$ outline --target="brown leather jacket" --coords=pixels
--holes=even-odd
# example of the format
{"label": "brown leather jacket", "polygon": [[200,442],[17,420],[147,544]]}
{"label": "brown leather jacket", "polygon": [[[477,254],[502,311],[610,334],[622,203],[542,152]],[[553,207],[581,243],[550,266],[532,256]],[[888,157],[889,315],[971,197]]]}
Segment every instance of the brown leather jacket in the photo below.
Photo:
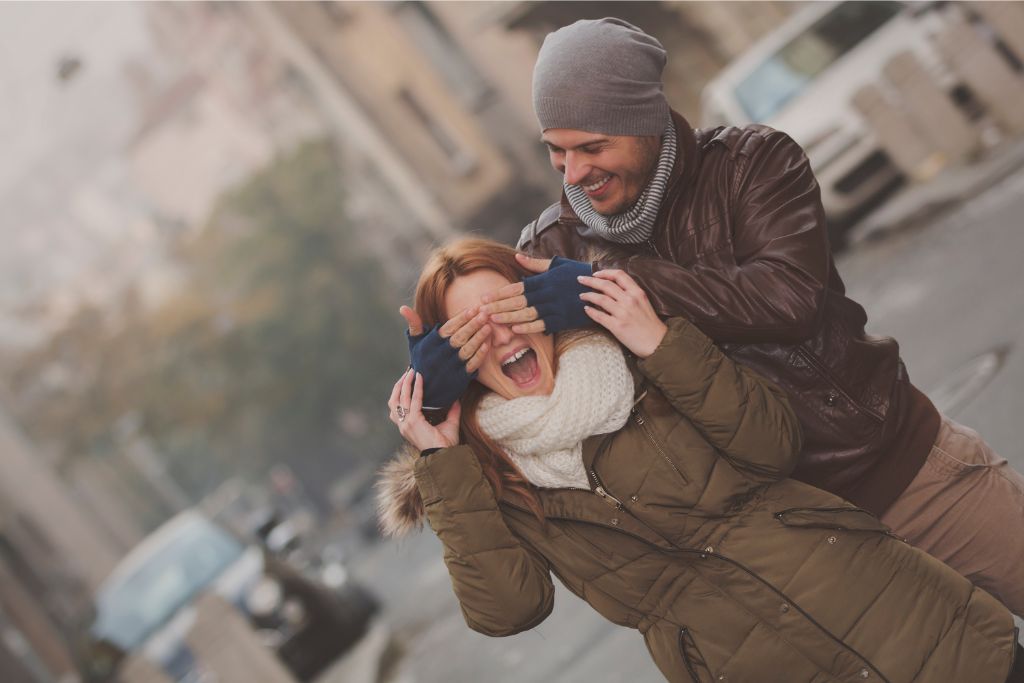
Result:
{"label": "brown leather jacket", "polygon": [[595,269],[621,268],[641,283],[660,316],[686,316],[735,360],[757,370],[786,391],[803,428],[804,446],[794,477],[836,493],[879,515],[900,495],[921,467],[937,435],[940,416],[929,400],[910,383],[895,340],[865,334],[865,309],[849,298],[831,257],[817,182],[802,149],[786,134],[761,125],[694,130],[682,116],[673,112],[679,143],[677,158],[651,239],[642,245],[614,245],[593,234],[577,217],[565,197],[525,228],[518,247],[535,256],[560,256],[594,262]]}

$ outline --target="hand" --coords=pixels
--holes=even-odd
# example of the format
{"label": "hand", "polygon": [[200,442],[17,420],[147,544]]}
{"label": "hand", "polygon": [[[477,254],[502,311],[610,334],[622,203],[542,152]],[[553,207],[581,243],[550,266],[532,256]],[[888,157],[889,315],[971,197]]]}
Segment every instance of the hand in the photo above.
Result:
{"label": "hand", "polygon": [[402,437],[420,451],[430,448],[452,446],[457,444],[459,435],[460,404],[456,401],[448,411],[447,417],[441,424],[434,426],[427,421],[422,412],[424,384],[423,376],[409,368],[395,384],[388,402],[389,410],[389,417],[398,427]]}
{"label": "hand", "polygon": [[[518,334],[545,333],[545,321],[539,320],[536,308],[529,306],[524,295],[524,282],[512,283],[482,297],[483,305],[480,310],[489,315],[491,321],[512,325],[511,331]],[[521,266],[533,273],[545,273],[549,268],[553,260],[534,258],[521,253],[516,253],[515,258]]]}
{"label": "hand", "polygon": [[404,305],[400,307],[399,312],[406,321],[408,326],[408,334],[410,338],[421,335],[423,331],[423,326],[422,319],[416,311],[410,307]]}
{"label": "hand", "polygon": [[[592,274],[591,264],[555,256],[541,273],[524,278],[523,282],[508,285],[485,297],[484,301],[494,301],[483,307],[484,312],[491,314],[491,321],[507,324],[513,324],[512,331],[518,333],[552,333],[564,330],[590,326],[591,320],[583,313],[583,305],[577,296],[586,289],[578,280],[576,276]],[[526,257],[519,257],[520,262],[534,270],[540,270],[539,260]]]}
{"label": "hand", "polygon": [[441,326],[436,326],[424,334],[422,320],[415,310],[403,305],[399,311],[408,324],[408,339],[412,369],[425,376],[424,401],[428,409],[434,409],[431,413],[431,420],[436,422],[446,409],[460,397],[485,359],[489,347],[486,341],[492,330],[485,315],[480,314],[475,307],[464,310]]}
{"label": "hand", "polygon": [[580,282],[596,291],[582,293],[579,298],[591,304],[585,307],[586,315],[607,329],[638,358],[645,358],[651,355],[661,342],[668,329],[656,314],[646,294],[626,272],[619,270],[604,270],[595,273],[593,277],[580,276]]}

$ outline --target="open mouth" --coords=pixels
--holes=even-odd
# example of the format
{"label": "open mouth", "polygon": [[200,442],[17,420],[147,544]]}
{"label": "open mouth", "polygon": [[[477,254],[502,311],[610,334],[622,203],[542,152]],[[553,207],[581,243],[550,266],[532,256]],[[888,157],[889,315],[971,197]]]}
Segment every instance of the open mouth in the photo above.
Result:
{"label": "open mouth", "polygon": [[503,361],[501,367],[503,373],[521,387],[528,385],[540,378],[539,365],[535,351],[527,346],[512,354]]}

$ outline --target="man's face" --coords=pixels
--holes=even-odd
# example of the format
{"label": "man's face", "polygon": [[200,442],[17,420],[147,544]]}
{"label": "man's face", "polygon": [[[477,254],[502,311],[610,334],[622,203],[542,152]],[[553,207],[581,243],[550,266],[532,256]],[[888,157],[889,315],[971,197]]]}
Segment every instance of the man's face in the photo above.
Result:
{"label": "man's face", "polygon": [[567,183],[581,186],[587,195],[593,208],[599,213],[608,216],[623,213],[635,203],[653,173],[660,151],[659,137],[613,136],[570,129],[546,129],[540,139],[547,146],[552,167],[563,175]]}

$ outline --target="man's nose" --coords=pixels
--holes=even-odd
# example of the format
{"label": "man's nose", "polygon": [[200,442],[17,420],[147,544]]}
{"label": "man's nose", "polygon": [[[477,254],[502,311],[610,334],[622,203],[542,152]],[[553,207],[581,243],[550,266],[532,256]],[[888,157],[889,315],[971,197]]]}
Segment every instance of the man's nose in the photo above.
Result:
{"label": "man's nose", "polygon": [[592,167],[578,156],[570,152],[566,154],[564,162],[564,170],[563,170],[565,182],[574,185],[580,184],[589,174]]}

